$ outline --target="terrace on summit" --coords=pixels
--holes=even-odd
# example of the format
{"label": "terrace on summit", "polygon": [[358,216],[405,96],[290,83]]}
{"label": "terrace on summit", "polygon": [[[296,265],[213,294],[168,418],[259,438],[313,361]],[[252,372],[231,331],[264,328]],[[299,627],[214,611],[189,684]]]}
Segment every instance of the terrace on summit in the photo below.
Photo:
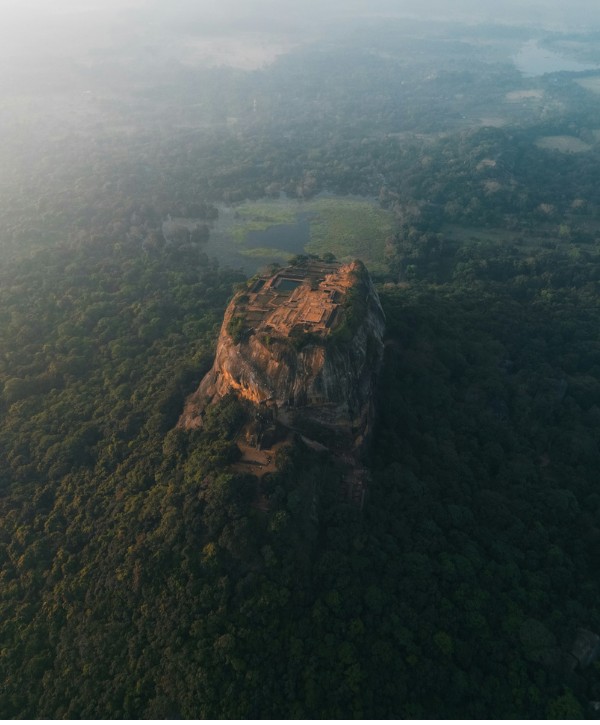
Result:
{"label": "terrace on summit", "polygon": [[318,260],[308,260],[303,263],[278,270],[274,275],[257,278],[237,304],[239,312],[243,313],[246,329],[253,333],[260,333],[286,337],[293,333],[311,333],[326,337],[335,327],[341,315],[341,304],[350,285],[347,274],[341,273],[342,265]]}

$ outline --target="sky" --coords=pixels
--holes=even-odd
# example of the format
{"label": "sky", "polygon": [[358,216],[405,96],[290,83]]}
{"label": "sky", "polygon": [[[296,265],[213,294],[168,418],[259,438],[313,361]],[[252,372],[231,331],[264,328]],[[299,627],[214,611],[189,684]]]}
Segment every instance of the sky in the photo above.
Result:
{"label": "sky", "polygon": [[403,16],[425,20],[440,19],[468,22],[542,24],[551,29],[600,29],[600,15],[597,11],[597,0],[449,0],[281,0],[0,0],[0,63],[51,56],[75,57],[94,50],[126,45],[128,38],[135,38],[137,42],[156,42],[162,38],[219,36],[224,34],[247,33],[286,36],[292,40],[338,24],[343,20],[367,16]]}
{"label": "sky", "polygon": [[352,15],[387,14],[416,16],[426,19],[437,17],[462,20],[481,19],[503,22],[544,22],[548,24],[562,23],[566,25],[600,24],[597,0],[488,0],[326,0],[304,0],[300,3],[295,0],[0,0],[0,15],[4,28],[16,25],[26,31],[26,22],[37,24],[52,18],[76,18],[81,21],[116,18],[134,11],[138,22],[162,20],[167,23],[174,21],[205,20],[210,23],[217,21],[230,23],[239,21],[256,24],[277,18],[290,18],[296,21],[314,21]]}

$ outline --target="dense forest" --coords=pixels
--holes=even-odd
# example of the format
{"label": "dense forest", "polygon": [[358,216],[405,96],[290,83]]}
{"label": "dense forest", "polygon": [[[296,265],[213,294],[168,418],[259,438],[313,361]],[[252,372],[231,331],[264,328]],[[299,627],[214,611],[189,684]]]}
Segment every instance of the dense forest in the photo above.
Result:
{"label": "dense forest", "polygon": [[3,283],[4,339],[3,379],[2,446],[7,457],[2,482],[2,714],[21,717],[536,717],[584,714],[586,701],[600,698],[597,669],[573,672],[565,664],[578,627],[599,631],[597,570],[600,542],[595,476],[599,461],[596,430],[600,417],[600,346],[596,338],[599,254],[577,259],[555,251],[529,256],[469,252],[469,266],[457,260],[452,282],[389,283],[380,290],[388,322],[387,357],[380,386],[379,425],[371,446],[369,498],[362,512],[339,498],[339,472],[327,458],[298,446],[286,453],[267,485],[268,512],[255,508],[253,481],[225,473],[237,411],[233,402],[223,404],[200,433],[173,429],[184,398],[208,366],[221,314],[237,276],[213,268],[201,254],[194,260],[131,246],[113,250],[94,246],[74,254],[55,251],[18,267]]}
{"label": "dense forest", "polygon": [[[595,121],[600,99],[565,73],[535,79],[551,100],[511,106],[506,126],[469,125],[464,116],[528,86],[513,67],[487,56],[480,72],[469,72],[475,51],[466,41],[445,48],[445,72],[440,71],[439,45],[415,48],[407,39],[398,58],[366,54],[362,65],[349,45],[291,54],[262,72],[215,71],[162,76],[127,105],[113,101],[104,118],[122,117],[145,128],[124,137],[110,126],[65,128],[48,142],[33,132],[0,152],[12,178],[0,184],[3,265],[0,271],[0,563],[0,716],[19,718],[593,718],[600,700],[600,665],[577,666],[572,654],[581,630],[600,634],[600,495],[597,490],[600,416],[600,238]],[[175,428],[184,400],[210,367],[224,309],[243,274],[223,268],[202,250],[220,204],[279,194],[307,197],[323,191],[374,196],[394,213],[395,231],[386,244],[387,271],[376,279],[387,322],[385,359],[376,400],[378,419],[366,460],[371,482],[362,509],[340,497],[342,472],[333,458],[296,442],[278,454],[278,471],[264,478],[265,506],[256,506],[256,481],[230,472],[239,408],[234,399],[216,405],[200,431]],[[569,135],[588,145],[586,152],[566,153],[535,141]],[[164,235],[167,216],[195,218],[199,227],[188,233]],[[203,129],[193,133],[186,99],[192,91],[203,98],[193,106]],[[397,48],[391,36],[377,35],[382,51]],[[161,128],[167,103],[177,124]]]}

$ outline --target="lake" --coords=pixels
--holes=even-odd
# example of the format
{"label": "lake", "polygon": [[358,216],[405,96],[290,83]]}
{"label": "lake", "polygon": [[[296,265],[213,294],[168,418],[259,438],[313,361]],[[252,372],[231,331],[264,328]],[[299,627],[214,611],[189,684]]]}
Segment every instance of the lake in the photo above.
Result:
{"label": "lake", "polygon": [[[241,207],[220,206],[218,220],[212,225],[210,239],[203,249],[209,256],[218,259],[220,264],[234,268],[241,268],[245,273],[252,274],[258,269],[271,262],[283,263],[292,255],[303,253],[310,240],[310,213],[304,211],[301,202],[281,201],[281,211],[277,210],[278,202],[268,202],[275,212],[263,217],[260,222],[247,217],[248,209],[258,205],[246,204]],[[261,228],[252,228],[253,223]]]}
{"label": "lake", "polygon": [[517,67],[518,70],[526,76],[539,76],[547,73],[562,72],[580,72],[598,69],[600,67],[592,63],[585,64],[562,55],[540,47],[537,40],[530,40],[522,46],[518,53],[513,57],[513,61]]}

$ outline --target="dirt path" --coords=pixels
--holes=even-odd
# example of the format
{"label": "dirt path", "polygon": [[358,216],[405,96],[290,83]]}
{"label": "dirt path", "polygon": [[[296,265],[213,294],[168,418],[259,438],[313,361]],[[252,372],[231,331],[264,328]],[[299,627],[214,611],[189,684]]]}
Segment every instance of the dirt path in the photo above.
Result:
{"label": "dirt path", "polygon": [[265,474],[275,472],[277,469],[275,461],[277,451],[284,446],[290,443],[289,437],[275,444],[269,449],[258,449],[238,440],[237,443],[242,455],[240,460],[235,463],[232,467],[236,473],[244,473],[253,475],[262,478]]}

